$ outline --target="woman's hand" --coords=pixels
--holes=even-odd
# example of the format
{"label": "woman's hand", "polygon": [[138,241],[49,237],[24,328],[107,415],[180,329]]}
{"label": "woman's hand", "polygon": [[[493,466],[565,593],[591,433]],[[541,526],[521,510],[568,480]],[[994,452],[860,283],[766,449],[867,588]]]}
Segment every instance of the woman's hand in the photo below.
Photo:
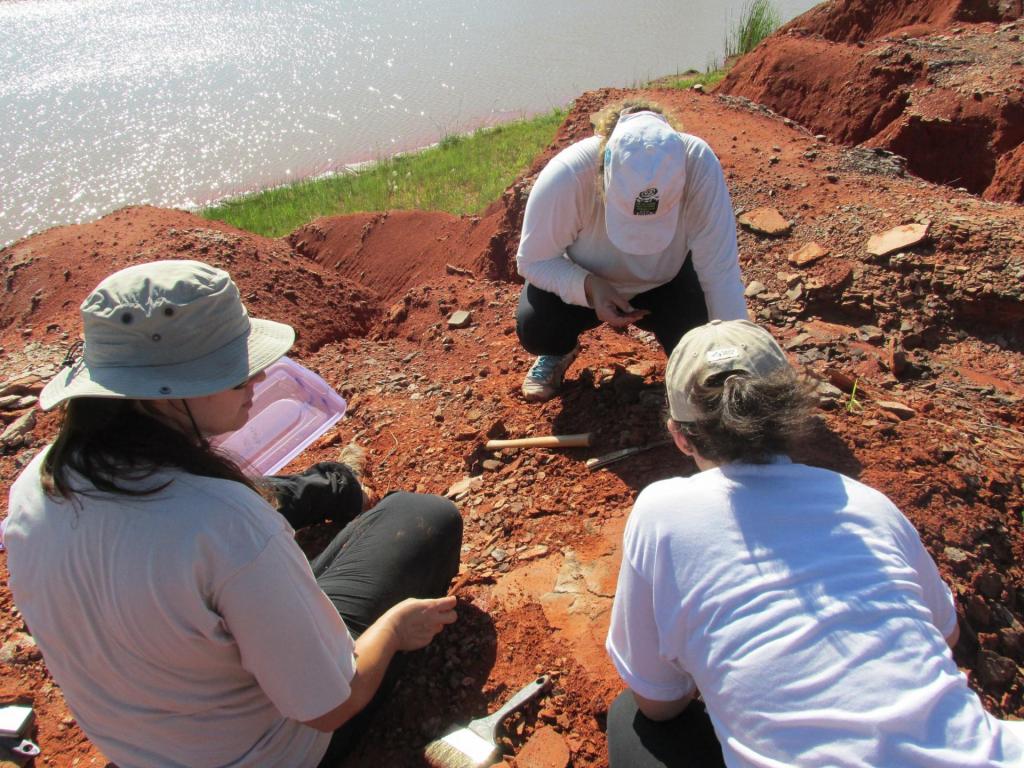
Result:
{"label": "woman's hand", "polygon": [[600,320],[616,328],[624,328],[631,324],[636,322],[648,314],[648,310],[634,308],[626,298],[622,297],[613,285],[607,281],[593,274],[589,274],[585,278],[584,289],[588,301]]}
{"label": "woman's hand", "polygon": [[412,651],[425,647],[442,630],[445,625],[453,623],[457,617],[455,610],[456,600],[455,595],[433,599],[421,599],[409,598],[393,606],[384,616],[394,633],[399,651]]}

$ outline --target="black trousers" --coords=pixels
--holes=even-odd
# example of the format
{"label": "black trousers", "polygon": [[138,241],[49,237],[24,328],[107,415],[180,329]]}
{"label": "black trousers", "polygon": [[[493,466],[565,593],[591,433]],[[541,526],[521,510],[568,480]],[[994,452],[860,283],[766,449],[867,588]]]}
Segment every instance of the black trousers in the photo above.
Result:
{"label": "black trousers", "polygon": [[658,722],[650,720],[639,711],[631,691],[626,690],[616,698],[609,709],[607,724],[609,768],[725,768],[721,748],[702,702],[694,700],[676,719]]}
{"label": "black trousers", "polygon": [[[327,518],[348,523],[310,564],[319,585],[335,606],[355,638],[363,632],[393,605],[409,597],[430,598],[443,596],[458,570],[462,537],[462,520],[454,504],[438,496],[400,492],[390,494],[372,509],[361,513],[362,490],[352,472],[342,464],[327,462],[313,466],[301,475],[266,478],[278,499],[280,511],[295,529]],[[334,766],[355,744],[374,708],[399,678],[405,656],[399,655],[391,664],[380,689],[369,706],[335,732],[321,766]]]}
{"label": "black trousers", "polygon": [[[517,334],[524,349],[533,355],[565,355],[575,347],[580,333],[602,324],[593,309],[565,303],[559,296],[527,283],[522,290],[517,311]],[[688,255],[676,276],[669,282],[633,297],[630,302],[634,307],[649,310],[649,314],[636,324],[639,328],[652,332],[668,356],[683,335],[691,329],[707,322],[709,318],[705,298],[692,262],[692,257]]]}

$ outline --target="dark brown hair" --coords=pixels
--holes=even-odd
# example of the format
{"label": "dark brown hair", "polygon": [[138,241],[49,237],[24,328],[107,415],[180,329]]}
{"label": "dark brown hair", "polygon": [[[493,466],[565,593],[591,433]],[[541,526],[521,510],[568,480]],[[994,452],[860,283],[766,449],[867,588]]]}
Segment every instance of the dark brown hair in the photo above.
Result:
{"label": "dark brown hair", "polygon": [[716,463],[768,463],[774,455],[790,453],[810,432],[815,401],[815,385],[809,378],[799,376],[788,366],[763,377],[752,376],[744,372],[724,372],[693,388],[691,398],[700,415],[692,422],[673,421],[672,425],[684,435],[704,458]]}
{"label": "dark brown hair", "polygon": [[[141,488],[137,485],[161,469],[172,468],[196,475],[235,481],[255,490],[254,484],[233,461],[212,449],[206,440],[171,427],[155,416],[144,401],[108,398],[82,397],[68,401],[58,436],[45,457],[41,469],[43,488],[49,496],[71,499],[77,494],[88,495],[95,492],[143,496],[161,491],[169,483],[159,483]],[[83,488],[75,487],[73,473],[82,477],[88,485]]]}

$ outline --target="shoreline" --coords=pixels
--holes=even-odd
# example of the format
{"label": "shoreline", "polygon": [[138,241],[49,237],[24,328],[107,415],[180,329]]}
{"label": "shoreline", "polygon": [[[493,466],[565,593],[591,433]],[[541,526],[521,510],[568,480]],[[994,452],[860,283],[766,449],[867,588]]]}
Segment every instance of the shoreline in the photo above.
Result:
{"label": "shoreline", "polygon": [[[240,191],[233,191],[182,209],[192,213],[199,214],[206,209],[251,196],[305,182],[312,182],[348,174],[355,174],[387,161],[416,154],[440,146],[446,138],[453,137],[465,138],[473,135],[482,129],[492,128],[520,121],[532,119],[552,111],[548,110],[527,111],[518,113],[515,117],[494,121],[483,119],[471,121],[467,129],[454,133],[449,133],[434,142],[420,145],[415,138],[411,141],[415,146],[398,150],[386,156],[369,159],[339,162],[321,170],[311,169],[289,174],[286,178]],[[563,109],[567,111],[571,103],[554,109]],[[8,246],[0,244],[0,248]]]}

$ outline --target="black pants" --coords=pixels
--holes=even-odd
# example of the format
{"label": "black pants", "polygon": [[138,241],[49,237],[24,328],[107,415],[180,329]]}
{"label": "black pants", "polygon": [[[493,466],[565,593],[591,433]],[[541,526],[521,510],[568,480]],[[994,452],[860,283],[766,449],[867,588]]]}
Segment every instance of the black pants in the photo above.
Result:
{"label": "black pants", "polygon": [[609,768],[725,768],[722,752],[713,727],[702,702],[693,700],[680,715],[671,720],[659,722],[650,720],[640,712],[630,691],[626,690],[616,698],[609,710],[607,724]]}
{"label": "black pants", "polygon": [[[458,570],[462,537],[462,520],[454,504],[438,496],[402,492],[390,494],[371,510],[361,513],[362,495],[359,483],[346,466],[330,462],[316,465],[301,475],[266,478],[278,498],[280,512],[296,528],[329,518],[336,521],[350,521],[310,564],[319,585],[335,606],[355,638],[363,632],[393,605],[409,597],[428,598],[443,596]],[[390,666],[380,689],[369,706],[335,732],[321,766],[335,765],[355,744],[373,710],[399,676],[404,656],[397,656]]]}
{"label": "black pants", "polygon": [[[602,324],[593,309],[565,303],[557,294],[547,292],[527,283],[522,290],[517,311],[517,334],[525,350],[534,355],[565,355],[575,347],[580,333]],[[692,263],[692,257],[688,255],[676,276],[669,282],[633,297],[630,302],[636,308],[650,310],[649,314],[636,324],[639,328],[653,332],[667,356],[687,331],[707,322],[709,318],[704,295]]]}

